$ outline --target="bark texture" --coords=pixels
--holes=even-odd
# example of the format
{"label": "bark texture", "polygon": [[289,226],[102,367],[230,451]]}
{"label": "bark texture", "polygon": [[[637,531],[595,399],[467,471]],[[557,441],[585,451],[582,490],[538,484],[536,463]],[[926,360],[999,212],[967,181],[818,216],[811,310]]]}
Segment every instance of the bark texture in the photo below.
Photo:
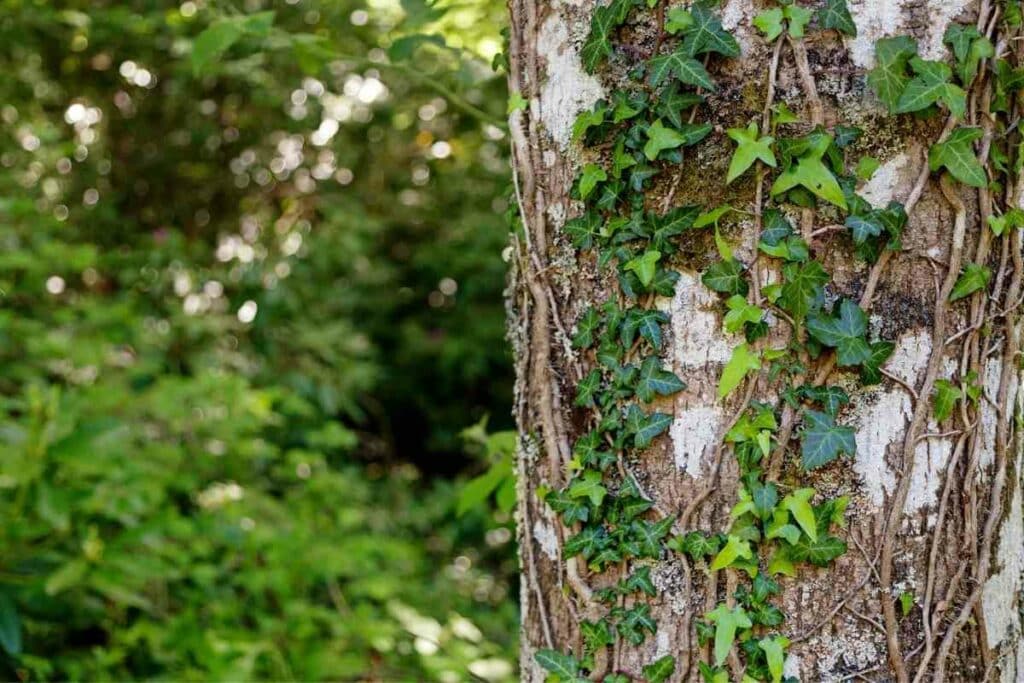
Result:
{"label": "bark texture", "polygon": [[[811,245],[833,276],[832,294],[853,297],[871,314],[872,328],[897,344],[880,385],[854,391],[841,420],[857,429],[858,454],[803,477],[824,495],[851,495],[845,537],[851,550],[828,569],[802,568],[797,579],[783,579],[784,633],[793,641],[787,672],[804,680],[1024,680],[1024,649],[1021,645],[1021,579],[1024,563],[1019,412],[1019,329],[1015,310],[1021,294],[1021,238],[1019,232],[996,243],[981,218],[990,212],[988,191],[945,185],[927,171],[927,149],[943,132],[944,116],[924,121],[886,116],[864,85],[876,38],[899,34],[915,36],[925,58],[944,58],[942,36],[949,21],[989,24],[995,10],[986,0],[865,0],[849,3],[860,34],[845,40],[833,32],[814,32],[802,44],[783,43],[777,53],[754,34],[750,22],[759,9],[749,0],[727,0],[720,13],[741,44],[742,56],[714,68],[719,87],[698,114],[717,128],[648,198],[650,206],[686,204],[750,206],[755,194],[753,178],[725,187],[725,172],[732,149],[723,131],[762,117],[772,60],[778,60],[774,99],[829,127],[840,122],[865,129],[855,153],[877,157],[883,165],[861,193],[877,206],[897,198],[911,214],[901,250],[874,268],[853,259],[847,238],[835,231],[816,230]],[[561,231],[566,220],[580,213],[568,194],[584,153],[569,141],[575,115],[608,93],[616,73],[597,78],[583,72],[578,54],[594,7],[590,0],[511,0],[510,91],[523,93],[530,106],[511,115],[514,161],[526,235],[517,239],[509,293],[510,334],[518,364],[516,408],[520,431],[518,520],[522,571],[522,677],[533,682],[545,679],[532,657],[537,648],[580,649],[579,621],[588,615],[587,593],[618,579],[615,570],[593,576],[559,551],[568,532],[537,495],[538,486],[560,486],[582,418],[572,407],[573,386],[594,361],[572,349],[569,338],[581,311],[610,297],[615,285],[590,256],[579,257]],[[678,530],[724,531],[737,489],[736,465],[723,454],[722,438],[744,397],[739,391],[727,401],[716,400],[717,379],[735,341],[722,331],[720,297],[702,286],[699,273],[716,251],[709,236],[695,233],[684,238],[677,293],[657,304],[672,316],[665,364],[689,384],[687,390],[657,407],[675,416],[670,432],[628,466],[660,509],[679,515]],[[694,621],[731,593],[736,581],[729,570],[712,575],[675,555],[655,562],[657,634],[637,649],[625,646],[615,653],[620,670],[635,673],[657,656],[675,654],[679,663],[673,680],[699,680]],[[984,396],[942,429],[933,422],[930,398],[936,379],[959,377],[976,370]],[[988,292],[946,305],[960,262],[990,263],[993,275]],[[652,13],[625,26],[619,50],[649,53],[656,38]],[[730,237],[749,262],[758,237],[752,220]],[[991,135],[978,92],[971,93],[969,117]],[[826,363],[815,370],[832,383],[853,385]],[[904,592],[914,596],[914,605],[904,617],[898,600]],[[1021,186],[1006,189],[1011,203],[1020,206]]]}

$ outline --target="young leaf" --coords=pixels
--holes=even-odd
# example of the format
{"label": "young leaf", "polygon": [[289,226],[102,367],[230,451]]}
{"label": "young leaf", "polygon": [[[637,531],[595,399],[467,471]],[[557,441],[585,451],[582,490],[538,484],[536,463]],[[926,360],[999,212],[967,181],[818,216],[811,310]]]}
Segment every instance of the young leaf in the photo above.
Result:
{"label": "young leaf", "polygon": [[933,395],[933,401],[934,415],[936,422],[940,423],[946,420],[952,413],[957,401],[963,398],[963,393],[961,389],[947,380],[940,379],[935,381],[935,389]]}
{"label": "young leaf", "polygon": [[815,494],[815,490],[811,488],[803,488],[795,491],[784,498],[780,505],[781,508],[791,513],[803,531],[812,541],[817,540],[817,526],[813,509],[809,502]]}
{"label": "young leaf", "polygon": [[684,128],[679,130],[665,127],[659,118],[647,129],[646,133],[648,140],[643,149],[644,154],[649,161],[654,161],[662,151],[695,144],[704,138],[711,130],[711,124],[684,124]]}
{"label": "young leaf", "polygon": [[668,10],[665,25],[666,32],[673,35],[688,29],[693,26],[694,20],[690,13],[685,9],[681,7],[673,7]]}
{"label": "young leaf", "polygon": [[774,636],[762,638],[758,642],[758,646],[765,654],[768,666],[772,679],[772,683],[780,683],[784,674],[785,650],[790,641],[785,636]]}
{"label": "young leaf", "polygon": [[732,157],[727,175],[727,185],[733,181],[753,165],[755,161],[760,160],[767,165],[774,168],[777,164],[771,146],[774,142],[774,138],[770,136],[758,137],[758,127],[756,122],[752,122],[745,128],[732,128],[727,130],[727,134],[738,145]]}
{"label": "young leaf", "polygon": [[788,32],[790,37],[798,39],[803,38],[804,34],[804,29],[811,19],[813,15],[812,11],[794,4],[788,4],[783,7],[783,13],[789,24],[789,28]]}
{"label": "young leaf", "polygon": [[734,348],[730,359],[724,367],[718,386],[718,397],[723,398],[738,386],[749,372],[761,369],[760,352],[752,351],[746,343],[742,343]]}
{"label": "young leaf", "polygon": [[599,182],[607,180],[607,174],[605,170],[596,164],[588,163],[583,168],[579,181],[579,188],[580,198],[584,200],[591,194]]}
{"label": "young leaf", "polygon": [[764,314],[763,310],[755,305],[749,304],[743,296],[737,295],[733,295],[727,300],[726,304],[729,310],[724,317],[724,326],[727,332],[736,333],[741,331],[746,323],[756,323],[760,322]]}
{"label": "young leaf", "polygon": [[857,36],[857,28],[849,11],[845,0],[826,0],[825,6],[818,10],[818,20],[823,28],[836,30],[848,36],[853,37]]}
{"label": "young leaf", "polygon": [[942,102],[953,115],[958,118],[962,117],[966,110],[966,93],[959,87],[949,83],[952,73],[951,69],[944,63],[937,61],[926,61],[915,56],[910,61],[911,67],[916,74],[900,95],[895,108],[895,113],[907,113],[923,110],[937,102]]}
{"label": "young leaf", "polygon": [[803,416],[804,424],[800,435],[802,440],[801,451],[804,469],[813,469],[829,463],[841,454],[853,455],[857,450],[853,428],[836,425],[833,417],[825,413],[811,410],[806,410]]}
{"label": "young leaf", "polygon": [[753,558],[753,552],[750,546],[750,541],[744,540],[737,536],[729,535],[726,543],[724,547],[716,556],[710,566],[711,571],[716,571],[730,566],[738,559],[749,559]]}
{"label": "young leaf", "polygon": [[968,263],[963,269],[950,294],[949,299],[952,303],[986,287],[991,276],[990,268],[973,263]]}
{"label": "young leaf", "polygon": [[661,258],[661,253],[657,251],[646,251],[641,255],[628,261],[622,268],[626,271],[631,271],[635,273],[640,282],[645,288],[650,286],[654,278],[656,271],[656,264]]}
{"label": "young leaf", "polygon": [[774,7],[763,11],[755,16],[752,23],[765,35],[765,39],[770,43],[774,41],[784,30],[783,19],[783,12],[781,8]]}
{"label": "young leaf", "polygon": [[788,549],[791,559],[800,562],[808,562],[817,566],[827,566],[831,561],[845,553],[847,549],[847,544],[835,536],[825,535],[813,541],[806,537],[801,537],[799,541]]}
{"label": "young leaf", "polygon": [[648,683],[662,683],[670,678],[675,670],[675,657],[672,655],[665,655],[649,665],[645,665],[642,669],[644,677]]}
{"label": "young leaf", "polygon": [[880,165],[880,163],[876,158],[869,156],[862,156],[859,160],[855,170],[855,174],[859,180],[867,181],[871,178]]}
{"label": "young leaf", "polygon": [[751,628],[752,623],[743,607],[737,606],[731,609],[721,602],[715,610],[706,615],[707,619],[715,624],[714,651],[715,666],[721,666],[727,658],[735,639],[737,630]]}
{"label": "young leaf", "polygon": [[603,124],[607,113],[607,104],[602,100],[597,103],[592,109],[581,112],[574,121],[572,129],[572,140],[575,142],[582,140],[590,128],[596,127]]}
{"label": "young leaf", "polygon": [[596,507],[600,506],[604,498],[607,493],[607,489],[602,485],[602,476],[600,472],[590,470],[583,473],[582,479],[578,478],[569,486],[568,492],[570,497],[578,499],[583,498],[588,498],[592,506]]}
{"label": "young leaf", "polygon": [[817,308],[823,298],[823,288],[830,278],[818,261],[810,261],[804,264],[786,264],[783,268],[784,281],[781,288],[778,304],[798,320],[804,319],[809,312]]}
{"label": "young leaf", "polygon": [[933,144],[929,151],[929,165],[932,171],[936,171],[944,167],[959,181],[973,187],[985,187],[989,183],[984,169],[978,160],[973,149],[972,143],[982,137],[982,129],[975,127],[958,127],[945,141]]}
{"label": "young leaf", "polygon": [[867,74],[867,83],[889,109],[890,113],[894,113],[897,103],[909,80],[906,70],[908,61],[917,54],[917,42],[906,36],[897,37],[880,39],[875,44],[876,66]]}
{"label": "young leaf", "polygon": [[844,193],[835,177],[821,160],[832,143],[832,136],[820,133],[806,149],[804,154],[798,157],[795,164],[786,169],[776,180],[771,189],[771,193],[774,197],[798,186],[802,186],[817,196],[845,210],[847,206]]}
{"label": "young leaf", "polygon": [[723,29],[721,22],[714,14],[708,5],[703,3],[695,3],[690,8],[690,13],[694,23],[681,31],[684,40],[683,48],[688,55],[692,57],[709,52],[715,52],[727,57],[737,57],[740,53],[739,45],[733,36]]}

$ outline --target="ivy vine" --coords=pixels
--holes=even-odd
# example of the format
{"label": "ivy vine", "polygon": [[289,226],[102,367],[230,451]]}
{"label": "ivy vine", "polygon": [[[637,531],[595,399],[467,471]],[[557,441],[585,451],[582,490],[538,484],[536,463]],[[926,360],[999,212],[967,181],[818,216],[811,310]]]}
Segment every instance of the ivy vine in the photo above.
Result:
{"label": "ivy vine", "polygon": [[[851,158],[850,149],[862,133],[856,127],[801,121],[784,103],[766,102],[764,118],[726,132],[734,147],[723,186],[754,173],[758,185],[770,177],[766,201],[758,191],[754,213],[731,206],[679,206],[658,212],[645,198],[658,175],[677,165],[713,131],[710,123],[698,121],[706,93],[715,91],[714,70],[721,61],[739,56],[740,48],[708,0],[664,10],[657,0],[614,0],[595,9],[581,58],[587,71],[596,72],[610,60],[626,65],[630,83],[576,118],[572,135],[587,157],[571,191],[585,209],[564,228],[578,252],[594,252],[599,268],[613,270],[619,289],[609,301],[587,308],[577,320],[572,345],[593,365],[577,384],[574,405],[585,414],[586,431],[574,442],[567,485],[539,493],[570,532],[563,546],[564,559],[580,558],[594,574],[616,567],[619,579],[590,596],[604,608],[601,617],[581,619],[582,652],[539,649],[535,658],[554,681],[663,682],[676,673],[676,657],[667,654],[635,672],[617,671],[606,655],[622,643],[637,647],[658,630],[648,600],[657,594],[649,562],[677,552],[710,572],[729,570],[747,579],[695,624],[699,644],[710,646],[710,659],[698,663],[700,674],[709,683],[729,681],[730,671],[741,671],[743,681],[793,681],[784,674],[789,639],[784,635],[785,613],[772,600],[782,592],[776,576],[795,577],[801,564],[825,568],[848,550],[841,537],[848,497],[824,497],[801,478],[857,450],[852,428],[843,424],[842,411],[851,399],[843,388],[817,381],[812,365],[823,361],[857,374],[862,385],[879,383],[894,343],[869,336],[868,317],[860,302],[830,295],[830,275],[810,244],[815,216],[826,217],[847,233],[855,257],[874,266],[900,247],[908,211],[899,201],[875,208],[856,190],[880,165],[872,157]],[[745,399],[723,440],[738,466],[740,482],[729,528],[715,533],[677,527],[678,517],[661,511],[629,470],[628,462],[669,428],[672,418],[649,405],[686,389],[684,381],[663,365],[661,355],[668,315],[654,306],[657,297],[671,297],[681,274],[672,267],[685,234],[711,231],[719,257],[701,272],[702,284],[721,295],[725,331],[742,337],[719,376],[718,397],[725,400],[743,385],[769,387],[779,401]],[[954,63],[921,59],[914,39],[902,36],[879,40],[867,84],[892,115],[929,116],[941,111],[958,123],[967,109],[967,94],[982,62],[995,56],[991,42],[972,27],[952,25],[944,36]],[[804,34],[814,28],[855,36],[857,30],[844,0],[829,0],[815,12],[789,1],[764,9],[752,22],[768,44],[791,40],[799,62]],[[973,151],[982,130],[955,124],[929,149],[928,166],[968,186],[983,187],[992,182]],[[612,41],[633,12],[656,8],[659,38],[653,52],[641,61],[618,54]],[[958,385],[942,379],[935,383],[934,416],[941,423],[964,401],[977,401],[980,390],[970,377]],[[740,260],[721,228],[737,216],[754,216],[761,230],[752,262]],[[953,302],[986,288],[992,273],[982,263],[965,265],[948,299]],[[1024,85],[1024,74],[998,63],[994,108],[1006,107],[1008,94]],[[1024,212],[1013,210],[987,218],[995,236],[1024,225]],[[786,341],[769,340],[769,331],[780,324],[790,330]],[[798,454],[790,450],[791,426],[797,425]],[[799,230],[788,216],[802,213]]]}

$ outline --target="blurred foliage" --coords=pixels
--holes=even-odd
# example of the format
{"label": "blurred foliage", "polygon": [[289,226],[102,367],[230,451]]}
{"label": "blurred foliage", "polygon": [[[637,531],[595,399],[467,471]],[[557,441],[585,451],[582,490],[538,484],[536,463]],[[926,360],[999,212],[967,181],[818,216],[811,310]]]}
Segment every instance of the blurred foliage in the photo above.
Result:
{"label": "blurred foliage", "polygon": [[504,7],[489,0],[444,3],[319,1],[212,3],[0,1],[0,271],[0,513],[7,522],[0,533],[0,674],[4,679],[347,680],[504,680],[514,676],[515,568],[508,515],[470,506],[457,517],[458,486],[447,475],[478,474],[487,465],[461,455],[460,431],[489,413],[493,429],[507,428],[511,387],[501,300],[507,183],[504,133],[498,121],[505,107],[504,83],[490,69]]}

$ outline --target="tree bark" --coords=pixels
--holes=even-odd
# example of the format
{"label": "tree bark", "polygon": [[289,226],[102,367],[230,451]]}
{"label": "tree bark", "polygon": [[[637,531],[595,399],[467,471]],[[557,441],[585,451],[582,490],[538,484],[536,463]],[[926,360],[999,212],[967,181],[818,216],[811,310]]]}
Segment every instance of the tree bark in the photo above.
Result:
{"label": "tree bark", "polygon": [[[865,131],[856,148],[883,163],[861,192],[877,207],[899,199],[910,215],[901,250],[882,256],[880,267],[854,260],[849,238],[818,225],[809,244],[833,278],[831,293],[857,299],[870,315],[872,332],[897,344],[880,384],[860,389],[826,361],[812,367],[820,378],[851,388],[852,401],[839,418],[856,429],[857,455],[803,476],[818,492],[851,497],[843,536],[850,550],[828,568],[801,567],[797,578],[782,578],[783,633],[791,640],[786,672],[803,680],[901,680],[1024,681],[1021,628],[1024,521],[1021,498],[1020,357],[1021,233],[1017,229],[997,240],[984,226],[992,200],[989,191],[949,185],[927,169],[927,148],[944,133],[945,115],[924,119],[887,117],[865,84],[876,38],[901,34],[915,37],[925,58],[944,59],[943,32],[953,20],[988,30],[994,10],[988,1],[946,0],[849,3],[860,34],[851,40],[831,31],[810,32],[806,40],[767,44],[750,25],[761,8],[748,0],[728,0],[720,10],[723,22],[739,39],[742,55],[710,65],[719,86],[698,113],[715,131],[646,194],[649,207],[729,203],[752,211],[756,193],[753,177],[726,187],[725,172],[733,147],[723,131],[762,119],[768,90],[808,121],[859,126]],[[579,54],[595,5],[589,0],[511,0],[510,92],[522,94],[529,106],[510,115],[515,176],[524,229],[515,237],[508,319],[517,367],[516,413],[520,432],[518,521],[521,561],[522,679],[541,682],[546,675],[533,658],[538,648],[581,651],[580,621],[592,612],[591,593],[623,576],[618,569],[595,574],[561,551],[569,531],[537,492],[565,485],[573,440],[583,431],[583,415],[572,403],[577,381],[595,364],[591,355],[572,349],[570,338],[583,309],[614,297],[616,284],[592,256],[574,250],[562,227],[581,210],[569,191],[587,153],[570,140],[574,118],[611,92],[613,76],[585,74]],[[655,305],[672,317],[661,356],[688,388],[657,406],[674,417],[671,429],[627,466],[659,510],[678,515],[677,530],[725,531],[739,478],[722,438],[747,396],[772,390],[763,374],[723,401],[716,397],[718,379],[737,338],[722,331],[721,298],[702,284],[700,274],[716,251],[708,236],[684,235],[675,296],[658,298]],[[637,648],[620,642],[609,655],[608,669],[638,677],[643,665],[667,653],[678,657],[673,680],[700,680],[696,665],[709,654],[696,644],[695,622],[734,590],[738,577],[733,569],[710,573],[704,565],[667,551],[651,565],[658,596],[651,602],[658,632]],[[932,416],[931,397],[937,380],[959,381],[975,371],[983,395],[940,426]],[[651,11],[628,22],[614,43],[618,55],[650,54],[660,40]],[[953,303],[946,301],[959,272],[949,266],[969,261],[992,265],[987,290]],[[731,238],[748,264],[757,250],[758,230],[752,217]],[[983,110],[983,91],[973,89],[967,119],[987,131],[978,153],[984,155],[992,132]],[[1020,184],[1006,189],[1007,204],[1021,206]],[[998,46],[1012,58],[1021,42]],[[900,599],[905,593],[914,599],[904,615]]]}

